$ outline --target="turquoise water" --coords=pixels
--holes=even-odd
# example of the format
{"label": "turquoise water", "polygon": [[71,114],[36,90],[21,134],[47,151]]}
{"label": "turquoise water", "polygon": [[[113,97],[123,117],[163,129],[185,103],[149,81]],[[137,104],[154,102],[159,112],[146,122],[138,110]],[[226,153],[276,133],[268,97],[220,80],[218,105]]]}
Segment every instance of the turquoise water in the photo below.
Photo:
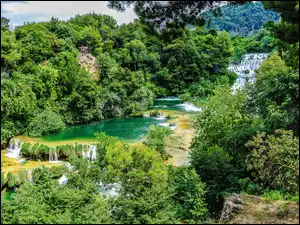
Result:
{"label": "turquoise water", "polygon": [[179,99],[175,97],[170,97],[166,98],[162,98],[154,100],[154,103],[151,109],[164,110],[172,110],[184,112],[188,114],[192,114],[197,113],[202,110],[201,109],[190,103],[185,103]]}
{"label": "turquoise water", "polygon": [[183,102],[179,99],[175,97],[169,97],[167,98],[163,98],[154,100],[154,103],[151,109],[157,109],[157,110],[161,109],[168,110],[185,111],[184,107],[182,107]]}
{"label": "turquoise water", "polygon": [[7,189],[9,190],[5,190],[5,194],[4,198],[7,200],[12,200],[13,195],[17,192],[16,191],[12,189]]}
{"label": "turquoise water", "polygon": [[[121,140],[129,141],[133,141],[141,139],[143,135],[147,133],[148,128],[151,124],[158,125],[166,122],[166,119],[159,119],[151,117],[137,117],[133,118],[117,118],[111,119],[89,124],[72,126],[63,131],[42,137],[43,141],[60,141],[91,140],[95,140],[94,132],[104,132],[109,135],[118,137]],[[181,100],[175,97],[169,97],[167,98],[156,99],[152,108],[150,109],[157,109],[174,110],[189,113],[194,113],[193,110],[197,107],[185,105]]]}
{"label": "turquoise water", "polygon": [[154,118],[148,117],[136,117],[134,118],[117,118],[106,120],[100,121],[100,122],[82,125],[78,125],[70,127],[63,131],[42,137],[43,140],[48,141],[76,140],[85,139],[95,139],[94,134],[96,132],[104,132],[111,136],[115,136],[122,140],[136,140],[141,139],[143,135],[147,133],[148,128],[152,123],[157,125],[166,121],[167,120],[158,120]]}

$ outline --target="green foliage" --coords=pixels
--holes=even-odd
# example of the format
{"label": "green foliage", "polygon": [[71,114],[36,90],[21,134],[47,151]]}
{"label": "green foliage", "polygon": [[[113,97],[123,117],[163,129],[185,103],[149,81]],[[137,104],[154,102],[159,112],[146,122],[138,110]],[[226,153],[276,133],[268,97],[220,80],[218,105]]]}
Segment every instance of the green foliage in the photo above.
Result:
{"label": "green foliage", "polygon": [[296,192],[298,193],[292,195],[279,190],[266,190],[262,196],[265,199],[269,201],[279,200],[284,201],[290,201],[299,202],[299,192]]}
{"label": "green foliage", "polygon": [[86,188],[82,189],[75,189],[64,186],[58,186],[56,182],[45,181],[45,183],[38,183],[34,185],[31,183],[24,184],[17,192],[13,200],[8,203],[7,200],[1,199],[1,219],[2,223],[10,223],[21,224],[26,223],[30,224],[35,223],[45,224],[52,223],[76,224],[89,223],[95,224],[98,223],[110,223],[111,219],[109,218],[107,202],[100,196]]}
{"label": "green foliage", "polygon": [[243,192],[247,192],[245,193],[253,195],[257,195],[261,194],[261,193],[263,189],[264,188],[260,185],[251,181],[251,180],[248,176],[247,178],[239,179],[238,182],[242,191]]}
{"label": "green foliage", "polygon": [[[163,49],[164,52],[162,60],[162,64],[166,66],[167,70],[165,70],[164,74],[160,74],[159,80],[157,80],[158,84],[172,91],[171,94],[179,94],[183,93],[185,89],[192,88],[191,85],[193,85],[195,89],[200,88],[201,90],[196,93],[191,92],[193,95],[197,94],[200,98],[208,94],[213,88],[213,84],[218,77],[226,75],[227,69],[233,50],[229,34],[225,32],[217,32],[216,34],[212,34],[205,30],[197,27],[195,30],[187,30],[184,36],[175,40]],[[165,75],[168,70],[169,75]]]}
{"label": "green foliage", "polygon": [[195,170],[187,167],[183,167],[177,168],[170,167],[169,172],[169,182],[171,187],[174,191],[173,198],[175,202],[179,206],[178,213],[181,218],[190,223],[193,222],[201,222],[206,216],[207,211],[205,201],[205,195],[206,191],[205,184],[200,181],[199,177],[195,171]]}
{"label": "green foliage", "polygon": [[275,40],[273,36],[267,31],[261,31],[256,34],[252,36],[247,37],[237,36],[233,38],[232,43],[234,47],[234,53],[232,57],[232,62],[238,62],[244,54],[251,53],[259,53],[272,52],[276,47]]}
{"label": "green foliage", "polygon": [[262,121],[258,118],[247,114],[244,109],[244,103],[246,99],[246,95],[242,92],[232,95],[229,88],[225,86],[219,86],[214,91],[214,95],[210,96],[209,100],[204,105],[204,111],[200,114],[196,116],[194,124],[197,129],[197,134],[192,144],[192,148],[197,148],[200,146],[212,147],[217,145],[233,157],[236,164],[241,163],[243,166],[245,154],[247,153],[245,148],[243,145],[255,134],[257,130],[263,129],[262,125]]}
{"label": "green foliage", "polygon": [[52,132],[56,132],[64,129],[65,125],[60,116],[60,115],[57,114],[51,111],[44,111],[39,114],[36,115],[29,124],[27,128],[27,135],[35,137],[39,136],[46,135]]}
{"label": "green foliage", "polygon": [[150,125],[148,131],[147,135],[145,137],[144,144],[153,149],[159,152],[164,159],[167,158],[167,154],[165,149],[166,147],[166,139],[171,135],[172,131],[167,127],[165,127]]}
{"label": "green foliage", "polygon": [[5,175],[3,171],[1,171],[1,189],[6,183]]}
{"label": "green foliage", "polygon": [[288,65],[293,67],[295,69],[299,69],[299,2],[297,1],[277,2],[279,1],[265,1],[264,4],[265,8],[273,10],[279,13],[281,18],[278,24],[271,21],[266,24],[266,27],[278,41],[277,44],[282,57],[286,61]]}
{"label": "green foliage", "polygon": [[172,204],[170,189],[168,187],[168,173],[167,168],[163,163],[159,154],[154,150],[141,144],[137,144],[133,146],[121,143],[117,143],[114,145],[110,145],[107,147],[106,158],[108,164],[106,172],[106,180],[112,182],[121,182],[122,186],[122,191],[121,195],[114,203],[115,209],[112,216],[118,221],[124,223],[174,223],[178,218],[175,209]]}
{"label": "green foliage", "polygon": [[191,163],[199,175],[201,179],[207,186],[207,196],[208,206],[211,212],[215,211],[219,204],[220,204],[221,196],[226,191],[230,191],[230,189],[236,185],[236,180],[238,175],[232,164],[232,159],[226,151],[221,148],[217,146],[210,147],[204,146],[196,146],[198,147],[193,147],[190,153]]}
{"label": "green foliage", "polygon": [[205,18],[208,22],[207,27],[211,29],[220,30],[220,31],[225,30],[230,33],[231,36],[241,35],[242,36],[251,36],[255,34],[260,30],[263,29],[263,26],[266,22],[271,21],[277,22],[279,19],[279,14],[275,12],[270,10],[266,10],[262,2],[250,2],[245,4],[239,5],[234,5],[230,4],[225,6],[220,7],[221,15],[217,17],[213,17],[213,13],[211,12],[205,13]]}
{"label": "green foliage", "polygon": [[287,190],[288,192],[295,193],[299,188],[299,139],[296,137],[294,137],[292,131],[278,130],[275,135],[267,135],[264,133],[258,134],[254,137],[252,141],[249,141],[246,145],[251,151],[246,160],[248,170],[250,170],[253,177],[264,184],[273,188],[279,188]]}
{"label": "green foliage", "polygon": [[253,87],[250,87],[249,93],[249,97],[247,101],[247,110],[252,113],[262,117],[265,121],[267,128],[271,131],[277,129],[292,129],[296,135],[299,135],[299,76],[298,72],[287,66],[283,60],[276,54],[272,54],[268,59],[263,62],[256,75],[257,80]]}

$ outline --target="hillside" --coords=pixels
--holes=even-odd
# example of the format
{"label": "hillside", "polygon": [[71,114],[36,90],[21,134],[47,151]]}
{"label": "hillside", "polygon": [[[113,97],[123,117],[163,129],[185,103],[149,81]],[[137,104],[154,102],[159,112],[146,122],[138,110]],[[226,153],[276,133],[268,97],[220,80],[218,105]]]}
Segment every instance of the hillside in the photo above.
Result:
{"label": "hillside", "polygon": [[269,20],[274,21],[279,21],[279,14],[273,11],[264,9],[262,2],[257,2],[255,3],[249,3],[242,5],[226,5],[221,7],[221,11],[222,15],[219,17],[213,17],[211,13],[207,13],[206,18],[211,20],[207,27],[222,31],[225,30],[230,33],[231,36],[238,36],[236,35],[249,36],[258,33],[259,30],[263,29],[263,24],[269,21]]}

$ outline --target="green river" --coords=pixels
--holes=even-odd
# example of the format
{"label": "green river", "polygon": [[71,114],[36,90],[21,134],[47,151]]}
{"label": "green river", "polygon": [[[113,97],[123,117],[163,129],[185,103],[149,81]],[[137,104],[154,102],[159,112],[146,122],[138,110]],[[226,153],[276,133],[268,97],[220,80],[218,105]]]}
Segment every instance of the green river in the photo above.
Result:
{"label": "green river", "polygon": [[[89,140],[95,140],[94,132],[104,132],[109,135],[118,137],[120,140],[129,141],[135,141],[141,139],[147,132],[148,128],[151,124],[158,125],[166,125],[166,119],[162,117],[130,117],[128,118],[117,118],[105,120],[99,122],[88,124],[69,127],[63,131],[48,135],[41,138],[43,141],[52,142],[58,141]],[[180,99],[173,97],[167,97],[169,98],[156,99],[153,106],[149,109],[156,110],[174,110],[189,113],[198,112],[200,109],[192,105],[184,104]]]}

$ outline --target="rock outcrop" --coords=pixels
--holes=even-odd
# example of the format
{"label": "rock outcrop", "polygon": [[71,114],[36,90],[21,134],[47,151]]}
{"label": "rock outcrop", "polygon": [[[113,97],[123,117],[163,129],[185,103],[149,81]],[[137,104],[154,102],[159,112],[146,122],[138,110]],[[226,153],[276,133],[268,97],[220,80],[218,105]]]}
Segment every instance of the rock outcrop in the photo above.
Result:
{"label": "rock outcrop", "polygon": [[299,224],[299,204],[295,202],[290,202],[278,200],[276,201],[270,201],[265,199],[261,197],[251,195],[241,194],[234,194],[224,199],[225,200],[219,223],[236,224]]}
{"label": "rock outcrop", "polygon": [[100,78],[100,72],[99,65],[97,63],[96,57],[95,57],[90,53],[86,52],[88,53],[80,53],[79,56],[79,63],[81,67],[85,67],[89,72],[91,75],[91,79],[95,80],[99,80]]}

